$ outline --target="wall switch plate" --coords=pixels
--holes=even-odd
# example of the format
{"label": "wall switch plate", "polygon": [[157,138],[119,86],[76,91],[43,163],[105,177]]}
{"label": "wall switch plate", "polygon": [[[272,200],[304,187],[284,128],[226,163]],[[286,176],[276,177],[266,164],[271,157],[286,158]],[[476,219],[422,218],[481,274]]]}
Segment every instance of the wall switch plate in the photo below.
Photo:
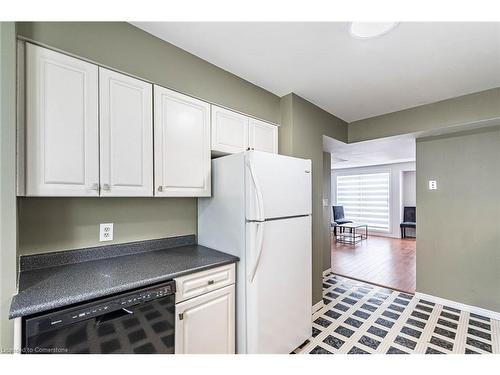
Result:
{"label": "wall switch plate", "polygon": [[112,241],[113,239],[113,223],[102,223],[100,224],[99,241]]}
{"label": "wall switch plate", "polygon": [[329,207],[329,200],[327,199],[323,199],[323,207]]}
{"label": "wall switch plate", "polygon": [[428,186],[429,190],[437,190],[437,181],[433,180],[429,180],[428,182]]}

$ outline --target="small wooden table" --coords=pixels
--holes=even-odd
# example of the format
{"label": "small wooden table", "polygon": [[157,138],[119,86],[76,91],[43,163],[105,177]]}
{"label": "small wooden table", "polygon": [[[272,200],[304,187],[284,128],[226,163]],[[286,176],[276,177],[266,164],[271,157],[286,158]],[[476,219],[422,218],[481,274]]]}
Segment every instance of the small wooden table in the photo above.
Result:
{"label": "small wooden table", "polygon": [[[339,231],[336,237],[336,241],[345,244],[355,245],[363,240],[368,238],[368,225],[361,223],[348,223],[344,224],[339,224],[338,227],[343,228],[341,231]],[[364,227],[364,233],[357,233],[357,229]],[[347,233],[345,229],[350,229]]]}

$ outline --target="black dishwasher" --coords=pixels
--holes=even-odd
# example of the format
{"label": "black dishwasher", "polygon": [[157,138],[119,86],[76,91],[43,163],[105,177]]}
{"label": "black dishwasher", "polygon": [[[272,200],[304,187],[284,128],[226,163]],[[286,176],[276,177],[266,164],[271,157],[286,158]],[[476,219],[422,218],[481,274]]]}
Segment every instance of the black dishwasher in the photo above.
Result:
{"label": "black dishwasher", "polygon": [[36,316],[25,318],[23,328],[23,353],[34,354],[47,353],[142,353],[174,353],[175,329],[175,282],[171,281],[166,283],[113,296]]}

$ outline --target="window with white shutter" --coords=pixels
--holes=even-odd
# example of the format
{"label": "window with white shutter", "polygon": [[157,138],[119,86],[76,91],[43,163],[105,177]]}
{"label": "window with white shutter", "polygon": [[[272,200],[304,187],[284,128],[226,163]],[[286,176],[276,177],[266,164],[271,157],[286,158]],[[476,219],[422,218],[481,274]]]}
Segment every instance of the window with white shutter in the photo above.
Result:
{"label": "window with white shutter", "polygon": [[389,202],[390,186],[390,173],[372,173],[370,174],[342,175],[337,175],[336,180],[336,204],[343,206],[346,219],[353,221],[367,224],[370,230],[389,232],[390,230]]}

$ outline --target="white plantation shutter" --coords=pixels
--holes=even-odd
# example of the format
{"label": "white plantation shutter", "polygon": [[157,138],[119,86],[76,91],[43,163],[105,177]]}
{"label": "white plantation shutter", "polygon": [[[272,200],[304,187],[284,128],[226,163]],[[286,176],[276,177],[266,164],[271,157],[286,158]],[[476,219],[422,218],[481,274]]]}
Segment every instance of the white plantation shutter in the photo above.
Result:
{"label": "white plantation shutter", "polygon": [[389,210],[389,197],[390,177],[390,173],[375,173],[371,174],[345,175],[338,175],[336,179],[336,196],[337,205],[344,206],[344,211],[346,219],[356,222],[364,223],[368,225],[369,229],[374,230],[389,232],[390,223]]}

